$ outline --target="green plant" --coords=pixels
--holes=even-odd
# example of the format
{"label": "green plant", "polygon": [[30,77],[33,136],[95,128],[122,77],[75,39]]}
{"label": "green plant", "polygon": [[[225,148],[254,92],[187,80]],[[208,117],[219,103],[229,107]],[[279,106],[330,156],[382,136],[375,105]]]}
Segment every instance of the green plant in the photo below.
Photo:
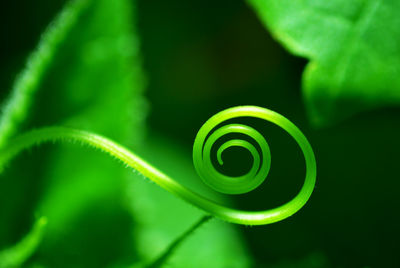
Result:
{"label": "green plant", "polygon": [[[67,141],[76,142],[99,149],[116,158],[159,184],[164,188],[206,211],[210,215],[218,217],[230,222],[249,225],[258,225],[276,222],[290,216],[302,207],[311,195],[315,182],[316,171],[314,155],[306,138],[292,123],[282,116],[269,110],[253,106],[245,106],[228,109],[212,117],[200,130],[194,144],[193,156],[195,166],[203,180],[213,188],[222,192],[235,194],[247,192],[255,188],[264,180],[268,173],[270,162],[270,156],[268,144],[261,135],[253,129],[244,125],[234,124],[227,125],[217,130],[206,139],[212,129],[224,121],[237,117],[256,117],[272,122],[286,130],[295,140],[303,151],[306,162],[307,172],[304,185],[298,196],[288,203],[275,209],[258,212],[247,212],[227,208],[198,195],[185,188],[152,166],[124,147],[107,138],[98,135],[93,132],[84,131],[71,128],[57,127],[41,128],[18,135],[28,117],[37,90],[59,47],[79,17],[88,5],[89,1],[71,1],[44,34],[36,51],[31,54],[26,67],[16,81],[10,97],[5,106],[0,123],[0,164],[3,171],[6,164],[21,151],[47,141]],[[245,141],[236,139],[223,144],[218,151],[218,162],[222,164],[222,152],[230,147],[237,146],[245,148],[251,152],[254,162],[249,173],[239,178],[229,178],[218,173],[211,165],[210,154],[213,143],[221,136],[233,132],[247,135],[255,140],[261,150],[261,157],[256,147]],[[34,226],[30,234],[16,246],[5,251],[0,257],[4,267],[20,265],[31,256],[43,236],[45,221],[41,217]],[[238,185],[226,187],[225,182],[236,180],[240,181]],[[215,179],[222,179],[222,184]]]}
{"label": "green plant", "polygon": [[[228,208],[199,195],[179,184],[170,177],[157,169],[123,146],[97,134],[85,131],[60,127],[52,127],[35,130],[21,135],[12,140],[1,152],[1,167],[22,150],[49,141],[68,141],[81,143],[101,150],[155,182],[163,188],[212,215],[230,222],[248,225],[259,225],[273,223],[284,219],[295,213],[307,202],[315,185],[316,171],[315,158],[311,147],[306,138],[296,126],[279,114],[263,108],[252,106],[239,106],[222,111],[211,118],[204,124],[197,135],[193,148],[193,160],[200,177],[210,186],[220,192],[235,194],[245,193],[257,187],[267,177],[270,166],[270,153],[268,145],[262,135],[252,128],[239,124],[231,124],[223,126],[214,132],[205,140],[215,127],[227,120],[238,117],[255,117],[270,121],[285,129],[296,141],[303,152],[306,163],[306,175],[303,187],[297,196],[289,202],[279,207],[270,210],[255,212],[242,211]],[[223,165],[222,156],[223,151],[230,147],[237,146],[245,148],[251,152],[253,159],[253,165],[248,173],[239,177],[231,177],[221,174],[216,170],[211,162],[211,148],[216,141],[223,136],[232,133],[238,133],[246,135],[254,139],[260,147],[262,155],[258,155],[257,148],[245,140],[235,139],[227,141],[219,147],[217,154],[218,162]]]}
{"label": "green plant", "polygon": [[44,234],[45,228],[47,224],[47,217],[40,217],[35,223],[30,232],[18,243],[12,247],[4,250],[0,252],[0,267],[19,267],[24,264],[24,263],[34,252],[38,246],[41,241]]}
{"label": "green plant", "polygon": [[318,126],[327,125],[344,119],[359,112],[378,107],[398,104],[400,99],[399,92],[400,87],[399,70],[396,66],[400,64],[398,55],[400,51],[398,44],[399,40],[399,20],[397,13],[400,6],[398,1],[344,1],[337,0],[327,3],[320,1],[301,1],[249,0],[262,21],[280,43],[292,53],[310,60],[304,71],[302,84],[304,97],[311,121]]}

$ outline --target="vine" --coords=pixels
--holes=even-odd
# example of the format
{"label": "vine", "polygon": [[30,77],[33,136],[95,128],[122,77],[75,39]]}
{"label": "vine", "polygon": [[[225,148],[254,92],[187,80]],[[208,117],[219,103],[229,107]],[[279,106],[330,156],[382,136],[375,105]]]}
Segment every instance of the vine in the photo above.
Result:
{"label": "vine", "polygon": [[[302,208],[309,198],[314,188],[316,177],[316,163],[313,151],[307,139],[297,127],[282,115],[267,109],[255,106],[239,106],[224,110],[211,117],[201,128],[196,137],[193,148],[193,161],[196,169],[203,181],[214,189],[224,193],[235,194],[244,193],[252,190],[262,183],[268,174],[270,166],[270,152],[268,144],[262,135],[253,128],[240,124],[230,124],[214,129],[227,120],[240,117],[253,117],[269,121],[282,128],[290,134],[298,144],[304,155],[306,168],[305,181],[299,193],[287,203],[276,208],[260,211],[248,211],[238,210],[226,207],[196,193],[180,184],[123,146],[105,137],[86,131],[62,127],[49,127],[30,131],[11,140],[0,152],[0,168],[17,154],[23,150],[42,143],[52,141],[67,141],[78,142],[101,150],[121,161],[128,166],[137,171],[171,193],[196,206],[211,215],[232,223],[251,225],[260,225],[273,223],[284,219],[292,215]],[[248,173],[238,177],[231,177],[221,174],[216,170],[211,161],[211,149],[214,143],[223,136],[232,133],[237,133],[247,135],[256,142],[261,153],[259,154],[256,146],[246,140],[232,139],[222,144],[217,151],[218,163],[223,164],[221,155],[225,149],[235,146],[242,147],[249,150],[253,158],[253,164]]]}
{"label": "vine", "polygon": [[24,262],[33,254],[40,243],[44,234],[46,228],[47,222],[47,217],[41,217],[36,220],[30,232],[19,242],[15,245],[9,248],[0,251],[0,268],[21,267]]}
{"label": "vine", "polygon": [[197,221],[197,222],[181,235],[175,239],[161,255],[152,262],[145,267],[147,268],[154,268],[163,267],[163,265],[181,243],[186,239],[193,233],[203,225],[212,219],[212,216],[204,216]]}
{"label": "vine", "polygon": [[45,73],[49,67],[56,53],[58,48],[65,38],[71,29],[76,23],[80,15],[83,11],[88,6],[89,0],[75,0],[67,3],[61,13],[55,18],[42,35],[40,39],[37,47],[29,56],[25,67],[17,77],[15,81],[9,97],[1,108],[0,125],[0,147],[5,145],[8,139],[17,132],[19,126],[26,118],[34,95]]}

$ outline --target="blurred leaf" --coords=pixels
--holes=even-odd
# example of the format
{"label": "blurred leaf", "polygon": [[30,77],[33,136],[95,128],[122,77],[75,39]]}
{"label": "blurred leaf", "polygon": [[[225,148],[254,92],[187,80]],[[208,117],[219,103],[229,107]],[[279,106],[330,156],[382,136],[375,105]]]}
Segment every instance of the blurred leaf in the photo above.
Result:
{"label": "blurred leaf", "polygon": [[10,248],[0,251],[0,268],[17,267],[21,266],[35,251],[41,241],[47,224],[47,219],[44,217],[40,217],[36,222],[29,233],[19,242],[17,244]]}
{"label": "blurred leaf", "polygon": [[[12,202],[4,223],[7,227],[12,222],[22,223],[18,206],[24,210],[23,214],[32,214],[32,206],[49,218],[48,232],[32,262],[52,267],[103,267],[115,262],[131,262],[135,257],[133,241],[129,235],[132,231],[133,221],[131,213],[124,206],[125,202],[121,197],[126,185],[127,172],[117,163],[105,155],[76,146],[48,146],[37,151],[33,155],[23,154],[7,171],[3,180],[7,182],[1,190],[7,191],[13,188],[16,198]],[[109,1],[92,1],[66,39],[55,53],[48,72],[44,75],[35,105],[29,112],[30,117],[23,129],[48,125],[60,124],[89,130],[103,134],[128,146],[139,142],[144,130],[145,105],[142,93],[144,82],[138,54],[138,40],[132,29],[132,8],[131,1],[125,0]],[[15,196],[9,192],[6,196]],[[34,205],[25,205],[31,201]]]}
{"label": "blurred leaf", "polygon": [[400,101],[400,60],[398,56],[400,52],[400,18],[398,14],[400,7],[400,1],[380,1],[366,0],[350,1],[336,0],[332,1],[296,0],[249,0],[261,19],[271,32],[275,38],[279,41],[293,54],[307,58],[311,61],[307,66],[303,75],[303,84],[304,96],[311,120],[316,125],[328,124],[347,117],[353,114],[364,110],[387,105],[398,105]]}
{"label": "blurred leaf", "polygon": [[[93,2],[65,44],[45,82],[43,94],[39,100],[36,113],[38,120],[37,124],[46,125],[60,124],[90,130],[107,136],[125,145],[131,145],[139,142],[144,131],[144,101],[141,94],[144,84],[138,55],[139,41],[132,31],[131,1],[125,0],[110,1],[102,0]],[[38,206],[38,210],[48,216],[52,223],[39,255],[52,267],[104,267],[115,262],[131,262],[135,255],[133,240],[128,234],[132,232],[133,219],[130,213],[124,206],[123,194],[127,172],[120,165],[105,155],[74,146],[63,146],[52,151],[47,166],[45,177],[47,188]]]}

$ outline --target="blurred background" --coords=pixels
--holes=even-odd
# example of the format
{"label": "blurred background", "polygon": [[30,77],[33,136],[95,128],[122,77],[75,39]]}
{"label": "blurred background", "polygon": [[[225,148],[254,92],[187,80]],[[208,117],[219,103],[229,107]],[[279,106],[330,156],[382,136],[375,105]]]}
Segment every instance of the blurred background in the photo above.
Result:
{"label": "blurred background", "polygon": [[[143,93],[146,110],[144,139],[148,142],[141,151],[150,162],[157,162],[155,154],[150,148],[159,142],[177,145],[190,165],[192,144],[199,127],[216,112],[235,105],[257,105],[277,111],[291,120],[303,131],[313,147],[318,165],[317,185],[311,199],[304,208],[291,218],[271,225],[254,227],[233,226],[242,240],[253,267],[400,267],[399,247],[400,235],[399,225],[400,193],[399,157],[400,147],[400,108],[387,108],[365,112],[331,126],[322,128],[314,128],[308,120],[301,90],[301,76],[307,61],[289,54],[279,43],[274,40],[245,1],[155,0],[150,1],[138,0],[135,4],[135,18],[132,22],[140,39],[140,59],[146,80]],[[1,100],[5,99],[17,73],[24,65],[26,58],[35,47],[42,32],[66,1],[53,1],[39,0],[35,1],[8,1],[0,4],[0,72]],[[231,197],[232,206],[249,209],[266,209],[283,203],[295,195],[303,183],[304,165],[302,155],[293,140],[282,131],[267,124],[254,122],[262,128],[271,147],[272,167],[270,176],[260,188],[248,195]],[[27,213],[39,195],[38,191],[37,195],[18,207],[19,211],[25,211],[27,215],[15,218],[12,236],[9,230],[0,230],[0,247],[4,247],[25,233],[32,222]],[[1,182],[0,213],[3,222],[9,219],[7,209],[12,209],[11,201],[17,202],[18,198],[7,196],[9,184]],[[231,168],[249,165],[245,160],[239,160],[242,152],[233,150],[229,156]],[[41,187],[30,181],[30,190]],[[36,155],[46,154],[46,147]],[[124,224],[129,225],[128,220],[120,219]]]}

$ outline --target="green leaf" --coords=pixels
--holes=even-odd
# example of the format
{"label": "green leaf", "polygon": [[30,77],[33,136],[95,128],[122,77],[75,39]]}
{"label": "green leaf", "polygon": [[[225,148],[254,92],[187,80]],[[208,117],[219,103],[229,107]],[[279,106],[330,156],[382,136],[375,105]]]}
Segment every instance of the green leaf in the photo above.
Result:
{"label": "green leaf", "polygon": [[[38,118],[36,125],[50,125],[59,124],[93,131],[109,137],[125,145],[132,145],[139,142],[143,133],[145,110],[142,89],[144,84],[140,64],[138,39],[132,30],[132,11],[131,1],[125,0],[110,1],[109,0],[94,1],[82,18],[78,26],[71,33],[49,75],[37,105],[36,118]],[[52,223],[40,254],[51,266],[62,267],[103,267],[116,262],[131,262],[135,257],[133,240],[128,234],[132,232],[133,224],[132,214],[124,207],[123,194],[126,186],[125,179],[137,179],[127,176],[127,172],[119,163],[100,153],[75,146],[62,146],[57,149],[53,149],[47,163],[47,168],[45,176],[46,188],[37,210],[47,215]],[[47,111],[52,111],[50,116]]]}
{"label": "green leaf", "polygon": [[41,241],[47,224],[47,218],[41,216],[35,223],[31,230],[22,240],[12,247],[4,250],[0,251],[0,268],[17,267],[21,266],[34,253]]}
{"label": "green leaf", "polygon": [[[21,209],[25,215],[37,212],[48,217],[49,223],[46,234],[33,262],[52,267],[103,267],[116,262],[129,263],[135,259],[133,239],[129,235],[134,227],[132,215],[125,205],[124,194],[127,179],[133,179],[121,165],[106,155],[74,145],[53,146],[37,149],[31,154],[24,154],[6,170],[2,182],[2,195],[11,197],[10,209],[5,209],[6,214],[1,222],[4,231],[14,222],[21,223]],[[145,127],[144,122],[146,107],[142,94],[144,83],[139,54],[139,43],[132,25],[134,21],[131,0],[101,0],[90,2],[76,24],[51,58],[51,63],[41,78],[41,87],[36,93],[36,101],[30,108],[28,121],[21,127],[23,130],[46,125],[64,125],[93,131],[109,137],[127,146],[140,143]],[[38,74],[29,69],[27,74],[37,79]]]}
{"label": "green leaf", "polygon": [[304,97],[312,122],[318,125],[328,124],[348,117],[358,112],[373,108],[389,105],[398,105],[400,101],[400,60],[398,56],[400,52],[400,18],[398,14],[400,7],[400,1],[381,1],[367,0],[350,1],[336,0],[332,1],[298,0],[248,0],[258,13],[260,18],[278,41],[279,41],[293,54],[310,59],[303,75],[303,85]]}

